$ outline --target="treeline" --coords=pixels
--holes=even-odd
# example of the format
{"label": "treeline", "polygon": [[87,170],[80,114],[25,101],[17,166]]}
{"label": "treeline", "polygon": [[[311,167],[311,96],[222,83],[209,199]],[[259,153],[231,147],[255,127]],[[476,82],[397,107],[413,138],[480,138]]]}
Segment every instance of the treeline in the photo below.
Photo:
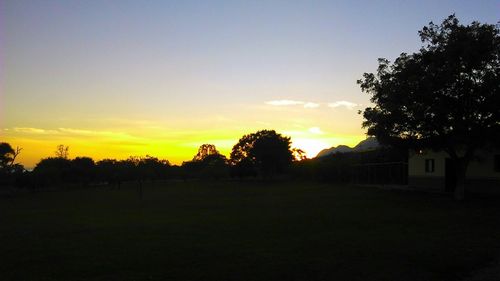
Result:
{"label": "treeline", "polygon": [[123,182],[136,181],[149,181],[162,180],[172,178],[175,166],[171,166],[168,161],[159,159],[154,157],[147,156],[145,157],[131,157],[125,160],[106,159],[95,162],[94,160],[88,157],[78,157],[71,159],[57,157],[53,157],[42,159],[36,166],[32,172],[28,172],[25,177],[17,181],[17,185],[23,187],[42,188],[64,184],[78,184],[83,186],[87,186],[93,184],[104,184],[116,187],[120,187]]}
{"label": "treeline", "polygon": [[226,178],[247,178],[251,177],[272,178],[279,174],[285,174],[294,160],[304,158],[304,153],[300,150],[292,148],[290,138],[277,133],[273,130],[263,130],[243,136],[233,148],[229,159],[220,153],[213,144],[203,144],[191,161],[186,161],[179,166],[171,165],[169,161],[150,156],[140,157],[130,157],[124,160],[108,159],[96,161],[89,157],[77,157],[73,159],[69,159],[69,147],[60,144],[55,151],[55,156],[42,159],[32,171],[27,171],[19,164],[15,164],[16,157],[20,153],[20,149],[15,150],[7,143],[1,143],[0,149],[0,185],[7,185],[20,187],[41,188],[60,185],[76,184],[85,186],[99,184],[104,184],[118,187],[124,182],[136,181],[138,182],[177,179],[181,180],[194,179],[209,179],[214,180]]}
{"label": "treeline", "polygon": [[19,164],[14,163],[21,150],[20,148],[13,149],[8,143],[0,143],[0,185],[5,185],[36,189],[58,186],[79,185],[77,186],[106,185],[119,188],[124,182],[137,182],[141,185],[146,181],[180,180],[197,179],[209,180],[258,178],[262,179],[285,178],[347,183],[356,180],[366,180],[366,171],[375,172],[372,168],[366,170],[366,164],[383,163],[406,163],[406,152],[388,148],[365,152],[341,153],[313,159],[306,159],[302,150],[291,148],[291,139],[281,135],[272,130],[263,130],[252,134],[244,135],[233,148],[229,159],[222,155],[213,144],[204,144],[200,146],[197,153],[191,161],[183,162],[181,166],[171,164],[168,160],[160,159],[151,156],[139,157],[130,157],[124,160],[106,159],[95,161],[89,157],[77,157],[69,160],[69,147],[61,145],[55,150],[55,156],[42,159],[32,171],[27,171]]}
{"label": "treeline", "polygon": [[[120,188],[122,183],[134,181],[140,183],[151,181],[158,181],[175,179],[184,180],[197,178],[208,179],[219,179],[228,177],[230,173],[229,161],[222,155],[218,152],[185,162],[180,166],[171,164],[168,160],[160,159],[151,156],[139,157],[130,157],[124,160],[106,159],[96,161],[89,157],[78,157],[70,159],[65,155],[59,155],[42,159],[31,171],[27,171],[18,164],[12,169],[6,165],[1,169],[0,180],[0,185],[8,185],[23,188],[40,189],[58,186],[74,186],[107,185],[114,188]],[[210,146],[214,147],[213,145],[203,145],[202,147]]]}

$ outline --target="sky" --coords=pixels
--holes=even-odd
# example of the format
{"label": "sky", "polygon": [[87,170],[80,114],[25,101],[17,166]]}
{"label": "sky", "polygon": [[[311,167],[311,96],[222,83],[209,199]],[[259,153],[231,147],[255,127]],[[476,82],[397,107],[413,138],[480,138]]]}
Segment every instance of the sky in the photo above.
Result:
{"label": "sky", "polygon": [[292,138],[293,146],[304,149],[309,157],[313,157],[322,149],[343,144],[353,146],[366,137],[359,111],[370,105],[369,96],[361,91],[356,82],[366,72],[375,72],[380,56],[393,61],[401,52],[416,52],[421,45],[417,32],[431,21],[438,23],[454,12],[465,25],[474,20],[494,24],[500,20],[500,1],[403,1],[207,1],[87,1],[40,1],[0,0],[0,141],[24,148],[17,159],[27,167],[32,167],[42,158],[53,156],[57,145],[68,145],[70,157],[89,156],[96,159],[151,155],[178,164],[191,159],[201,144],[212,143],[226,156],[241,136],[263,129],[272,129]]}

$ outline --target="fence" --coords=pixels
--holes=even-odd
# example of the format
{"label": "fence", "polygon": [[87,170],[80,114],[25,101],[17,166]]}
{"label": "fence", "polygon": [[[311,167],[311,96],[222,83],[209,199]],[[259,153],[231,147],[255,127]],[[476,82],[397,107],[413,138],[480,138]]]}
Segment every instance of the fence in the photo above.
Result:
{"label": "fence", "polygon": [[381,184],[404,185],[408,184],[408,164],[405,162],[387,162],[383,163],[370,163],[364,164],[354,165],[350,167],[351,182],[357,184]]}

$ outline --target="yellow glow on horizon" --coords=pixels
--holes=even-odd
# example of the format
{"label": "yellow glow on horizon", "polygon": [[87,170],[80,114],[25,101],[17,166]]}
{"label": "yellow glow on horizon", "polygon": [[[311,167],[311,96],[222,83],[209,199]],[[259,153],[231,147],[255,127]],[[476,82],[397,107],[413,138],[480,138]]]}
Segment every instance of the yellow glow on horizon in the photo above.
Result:
{"label": "yellow glow on horizon", "polygon": [[324,138],[302,138],[292,139],[292,146],[301,149],[306,152],[307,158],[314,158],[321,150],[330,148],[333,146],[337,146],[342,144],[347,145],[353,147],[358,143],[366,137],[362,136],[340,136],[342,137]]}
{"label": "yellow glow on horizon", "polygon": [[[257,131],[245,129],[237,130],[208,130],[174,131],[161,128],[146,129],[142,128],[134,133],[129,133],[122,131],[60,128],[55,129],[29,128],[16,127],[1,130],[1,141],[10,143],[14,147],[18,146],[24,148],[17,160],[27,168],[32,168],[43,158],[54,156],[54,152],[57,145],[62,144],[69,146],[69,152],[70,158],[81,156],[91,157],[96,161],[108,158],[125,159],[131,156],[144,156],[148,155],[168,160],[173,164],[182,164],[182,162],[191,160],[196,153],[199,146],[205,143],[214,144],[220,152],[228,157],[233,147],[243,135]],[[290,136],[292,141],[292,147],[299,148],[305,151],[308,158],[313,158],[323,149],[342,144],[353,146],[363,139],[362,135],[335,136],[321,132],[317,129],[305,129],[301,131],[276,131],[286,136]]]}
{"label": "yellow glow on horizon", "polygon": [[327,145],[324,141],[312,139],[298,139],[293,141],[293,147],[299,148],[303,150],[308,158],[312,158],[316,156],[322,149],[329,148],[328,143]]}

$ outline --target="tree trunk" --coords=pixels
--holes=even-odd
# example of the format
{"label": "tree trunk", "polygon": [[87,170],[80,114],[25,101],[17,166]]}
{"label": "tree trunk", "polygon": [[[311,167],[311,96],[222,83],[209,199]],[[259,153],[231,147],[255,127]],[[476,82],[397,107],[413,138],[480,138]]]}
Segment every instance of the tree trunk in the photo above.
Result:
{"label": "tree trunk", "polygon": [[461,201],[464,200],[465,196],[465,186],[466,174],[468,163],[467,159],[462,158],[460,158],[456,160],[456,188],[455,186],[454,196],[457,201]]}

